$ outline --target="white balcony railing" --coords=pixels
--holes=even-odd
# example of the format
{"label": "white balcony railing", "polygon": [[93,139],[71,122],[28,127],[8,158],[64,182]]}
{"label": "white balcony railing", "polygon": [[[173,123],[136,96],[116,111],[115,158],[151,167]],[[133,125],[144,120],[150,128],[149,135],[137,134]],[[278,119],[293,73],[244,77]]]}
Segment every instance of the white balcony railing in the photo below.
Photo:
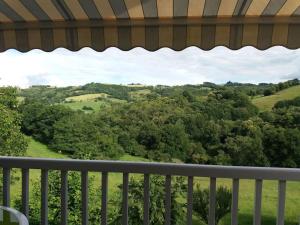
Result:
{"label": "white balcony railing", "polygon": [[3,168],[3,206],[10,206],[10,176],[11,169],[16,168],[22,169],[22,211],[27,217],[29,214],[29,169],[41,169],[41,225],[48,225],[48,170],[57,170],[61,171],[61,225],[67,225],[68,211],[67,203],[68,195],[68,181],[67,179],[68,171],[81,171],[82,225],[88,225],[88,172],[98,172],[102,173],[102,196],[101,225],[107,225],[107,207],[108,179],[109,173],[123,173],[122,225],[128,225],[128,180],[129,174],[144,174],[144,225],[149,225],[149,218],[150,196],[149,192],[150,182],[149,175],[160,175],[165,176],[165,225],[171,225],[171,176],[183,176],[188,177],[187,200],[187,225],[192,225],[193,203],[193,183],[194,177],[206,177],[210,178],[209,225],[215,225],[216,183],[216,178],[227,178],[232,179],[232,198],[231,225],[238,225],[238,211],[239,179],[250,179],[255,180],[255,195],[253,221],[253,225],[261,225],[261,217],[262,185],[263,180],[278,180],[278,186],[277,225],[284,225],[284,219],[286,188],[286,181],[300,181],[300,169],[276,168],[244,167],[222,166],[198,165],[188,164],[154,163],[125,162],[115,161],[64,160],[63,160],[57,159],[47,159],[4,157],[0,157],[0,167]]}

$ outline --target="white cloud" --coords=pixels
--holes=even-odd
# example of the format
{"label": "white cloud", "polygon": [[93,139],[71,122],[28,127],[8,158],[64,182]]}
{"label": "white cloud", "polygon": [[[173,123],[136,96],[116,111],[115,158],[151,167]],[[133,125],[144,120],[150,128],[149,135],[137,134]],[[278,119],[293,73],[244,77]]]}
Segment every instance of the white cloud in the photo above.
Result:
{"label": "white cloud", "polygon": [[190,47],[180,52],[176,52],[167,48],[161,49],[155,52],[149,52],[141,48],[137,48],[127,52],[114,48],[110,48],[103,52],[96,52],[88,48],[85,48],[78,52],[73,52],[63,49],[58,49],[50,53],[43,52],[39,50],[34,50],[27,53],[20,53],[14,50],[10,50],[0,54],[0,85],[12,85],[26,87],[35,84],[47,84],[61,86],[84,84],[90,82],[95,82],[123,84],[132,83],[177,85],[178,84],[195,84],[207,81],[218,83],[223,83],[229,80],[240,82],[251,82],[255,83],[264,82],[277,82],[282,80],[300,76],[300,67],[299,63],[300,55],[300,50],[288,50],[282,47],[276,47],[263,51],[248,47],[235,51],[230,50],[224,47],[218,47],[210,51],[203,51],[194,47]]}

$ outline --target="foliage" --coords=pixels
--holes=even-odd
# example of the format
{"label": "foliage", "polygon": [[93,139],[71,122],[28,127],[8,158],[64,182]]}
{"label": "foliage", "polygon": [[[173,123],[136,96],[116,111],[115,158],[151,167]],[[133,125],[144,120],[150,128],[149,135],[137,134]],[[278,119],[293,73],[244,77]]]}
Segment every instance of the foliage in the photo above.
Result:
{"label": "foliage", "polygon": [[[124,100],[132,101],[135,98],[131,98],[130,93],[134,91],[138,91],[146,88],[143,86],[134,86],[118,85],[108,84],[94,83],[90,83],[85,85],[76,87],[71,86],[69,87],[54,87],[47,85],[35,85],[31,87],[26,89],[22,89],[20,95],[28,100],[40,101],[46,104],[62,103],[66,101],[79,99],[78,95],[79,96],[89,95],[94,97],[98,95],[98,96],[109,95],[109,97]],[[147,86],[147,88],[152,90],[152,86]]]}
{"label": "foliage", "polygon": [[[165,220],[165,211],[164,207],[165,191],[164,187],[165,181],[162,177],[158,176],[152,176],[150,180],[150,204],[149,221],[151,225],[163,225]],[[130,179],[129,186],[129,205],[128,209],[129,219],[129,225],[138,225],[143,224],[143,181],[138,179]],[[181,225],[185,223],[184,205],[177,200],[183,192],[183,182],[182,178],[178,178],[173,180],[172,190],[171,195],[171,225]],[[108,224],[113,225],[117,225],[121,224],[122,214],[122,205],[120,201],[123,198],[120,196],[116,196],[112,203],[113,205],[117,205],[118,207],[114,213],[110,218],[115,218]],[[119,186],[120,190],[122,190],[122,186]]]}
{"label": "foliage", "polygon": [[[68,175],[68,224],[72,225],[76,225],[81,223],[81,191],[80,174],[77,172],[69,172]],[[60,191],[61,184],[60,173],[57,171],[51,171],[49,174],[48,201],[48,218],[49,224],[54,225],[60,224],[61,212],[61,189]],[[92,187],[93,178],[89,178],[89,221],[91,225],[95,225],[100,223],[100,218],[99,218],[101,207],[100,196],[96,190]],[[40,189],[40,183],[37,182],[33,184],[32,198],[31,196],[30,200],[29,209],[30,214],[29,216],[31,225],[40,225],[40,211],[41,207],[39,203],[41,198]],[[15,204],[17,208],[21,208],[21,201],[17,200]]]}
{"label": "foliage", "polygon": [[17,89],[12,87],[0,87],[0,105],[3,105],[8,108],[12,110],[15,110],[17,107],[18,103],[17,96],[18,96]]}
{"label": "foliage", "polygon": [[53,138],[50,146],[54,149],[58,149],[62,151],[74,154],[75,158],[93,159],[116,158],[120,157],[123,153],[123,150],[117,142],[117,137],[112,133],[110,129],[98,121],[93,120],[91,116],[81,113],[76,113],[71,116],[63,118],[59,121],[53,126],[54,130]]}
{"label": "foliage", "polygon": [[[206,224],[208,224],[209,206],[209,190],[207,189],[201,189],[199,185],[197,185],[197,186],[193,193],[193,208],[195,212],[199,215]],[[227,214],[231,211],[231,203],[232,195],[231,190],[230,190],[223,186],[221,186],[217,188],[216,193],[216,215],[215,220],[217,225],[221,219]]]}
{"label": "foliage", "polygon": [[17,107],[16,88],[0,88],[0,155],[5,156],[23,156],[27,147],[27,143],[24,136],[20,131],[21,118],[17,111],[16,112]]}
{"label": "foliage", "polygon": [[63,106],[59,105],[48,105],[44,103],[34,101],[30,102],[31,101],[26,101],[21,107],[21,111],[23,115],[22,126],[22,131],[26,134],[32,136],[37,140],[41,142],[46,144],[50,144],[53,138],[54,132],[54,124],[58,121],[64,117],[68,117],[72,115],[73,111]]}
{"label": "foliage", "polygon": [[[89,114],[79,111],[72,110],[56,104],[46,104],[27,98],[21,108],[23,115],[22,129],[25,133],[46,144],[52,149],[65,152],[76,158],[95,159],[118,158],[125,153],[157,161],[170,161],[177,160],[190,163],[233,165],[299,167],[298,157],[299,151],[298,135],[300,127],[300,108],[298,104],[298,98],[286,102],[280,103],[271,111],[260,113],[255,105],[250,101],[253,94],[262,93],[270,87],[277,91],[293,86],[297,89],[298,79],[278,84],[242,84],[229,82],[224,86],[211,84],[178,86],[172,87],[165,86],[145,87],[139,91],[149,90],[147,96],[127,103],[117,104],[112,104],[108,107],[104,107]],[[91,83],[81,87],[73,87],[76,91],[93,92],[100,91],[119,94],[134,87]],[[274,156],[275,153],[281,157],[281,161]],[[280,150],[282,155],[275,152]],[[69,93],[70,89],[64,90]],[[270,142],[275,143],[273,147]]]}
{"label": "foliage", "polygon": [[284,128],[281,127],[277,128],[271,125],[265,125],[263,128],[263,142],[265,146],[265,152],[270,161],[272,166],[283,167],[299,167],[300,163],[300,132],[298,129]]}
{"label": "foliage", "polygon": [[285,100],[277,102],[274,106],[275,110],[277,108],[282,108],[286,107],[288,108],[292,106],[295,106],[300,107],[300,96],[298,97],[297,97],[291,100]]}
{"label": "foliage", "polygon": [[84,106],[83,105],[82,110],[86,110],[93,111],[93,108],[88,106]]}

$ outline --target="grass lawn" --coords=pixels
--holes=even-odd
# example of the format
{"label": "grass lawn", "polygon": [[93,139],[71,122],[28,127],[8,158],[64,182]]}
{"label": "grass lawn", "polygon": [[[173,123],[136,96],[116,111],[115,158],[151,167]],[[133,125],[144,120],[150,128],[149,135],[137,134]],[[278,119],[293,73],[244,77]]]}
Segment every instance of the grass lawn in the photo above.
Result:
{"label": "grass lawn", "polygon": [[45,145],[37,141],[30,137],[28,137],[28,139],[29,141],[26,155],[30,157],[43,158],[57,158],[59,159],[68,158],[66,155],[57,153],[57,152],[51,150]]}
{"label": "grass lawn", "polygon": [[[246,225],[252,225],[252,216],[254,201],[254,188],[255,182],[252,180],[240,180],[239,207],[239,224]],[[267,225],[271,225],[276,224],[277,200],[277,181],[264,181],[263,186],[262,213],[262,224]],[[299,223],[300,215],[300,182],[288,182],[287,185],[286,208],[285,212],[286,214],[286,225],[295,225]],[[29,138],[30,142],[27,152],[27,156],[33,157],[54,158],[68,158],[68,157],[50,150],[44,145]],[[109,200],[119,191],[118,187],[122,182],[122,174],[112,173],[109,176]],[[21,192],[21,186],[20,171],[18,170],[14,174],[17,179],[11,187],[12,199],[20,198]],[[40,170],[30,170],[30,189],[32,193],[32,183],[40,181]],[[208,178],[195,178],[195,185],[198,184],[203,188],[208,188],[209,182]],[[123,161],[147,161],[146,159],[128,155],[124,155],[119,159]],[[90,173],[90,176],[94,176],[95,184],[94,182],[95,188],[100,189],[101,177],[100,173]],[[217,179],[217,185],[224,185],[231,188],[231,179]],[[230,215],[228,215],[219,223],[222,225],[230,225]],[[199,219],[195,215],[194,220],[194,225],[200,225]],[[131,173],[130,177],[141,177],[141,175],[132,175]],[[184,203],[187,200],[183,199]]]}
{"label": "grass lawn", "polygon": [[[254,201],[255,181],[251,180],[240,180],[239,207],[239,224],[246,225],[253,225],[253,211]],[[263,181],[262,211],[262,224],[267,225],[276,224],[277,204],[277,181]],[[286,201],[286,205],[285,216],[286,214],[285,224],[290,225],[294,225],[298,224],[300,217],[300,182],[288,182],[287,185]],[[217,185],[224,185],[231,189],[232,180],[228,179],[217,179]],[[199,178],[195,180],[203,187],[208,188],[209,180],[205,178]],[[221,220],[220,224],[225,225],[230,225],[230,215],[228,215],[222,220]]]}
{"label": "grass lawn", "polygon": [[273,95],[255,98],[252,100],[253,104],[257,106],[261,111],[270,111],[275,104],[279,101],[284,100],[289,100],[294,98],[300,96],[300,85],[296,85],[298,86],[291,87],[289,88],[276,93]]}

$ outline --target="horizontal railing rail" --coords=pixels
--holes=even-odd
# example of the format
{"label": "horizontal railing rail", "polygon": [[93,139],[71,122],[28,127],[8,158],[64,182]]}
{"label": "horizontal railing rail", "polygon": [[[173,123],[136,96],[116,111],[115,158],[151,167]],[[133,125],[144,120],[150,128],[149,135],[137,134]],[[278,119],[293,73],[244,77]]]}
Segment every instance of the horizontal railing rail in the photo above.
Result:
{"label": "horizontal railing rail", "polygon": [[95,172],[105,172],[126,173],[149,174],[165,175],[186,176],[212,177],[223,178],[257,179],[272,180],[287,180],[300,181],[300,169],[286,168],[262,167],[227,166],[204,165],[192,164],[164,163],[142,162],[114,161],[91,160],[55,159],[34,158],[24,157],[0,157],[0,167],[5,168],[41,169],[52,170],[88,171]]}
{"label": "horizontal railing rail", "polygon": [[240,179],[250,179],[255,180],[255,195],[254,202],[253,225],[261,225],[261,212],[262,190],[263,180],[278,180],[278,188],[277,225],[284,225],[285,200],[286,192],[286,181],[300,181],[300,169],[280,168],[220,166],[185,164],[163,163],[130,162],[116,161],[84,160],[49,159],[18,157],[0,157],[0,167],[3,168],[3,206],[10,206],[10,185],[11,169],[17,168],[22,169],[22,211],[27,217],[29,214],[29,173],[30,169],[37,169],[41,170],[41,225],[48,225],[48,174],[49,170],[57,170],[61,171],[61,224],[66,225],[68,221],[68,171],[81,171],[82,225],[87,225],[89,220],[88,213],[88,172],[99,172],[102,174],[101,225],[107,225],[107,211],[108,179],[109,173],[123,173],[123,178],[122,225],[128,225],[128,202],[129,174],[144,174],[144,225],[149,225],[150,195],[150,175],[160,175],[165,176],[165,225],[171,225],[171,176],[183,176],[188,178],[187,189],[187,225],[192,225],[193,206],[193,189],[194,177],[206,177],[210,178],[209,210],[208,225],[215,225],[216,205],[216,178],[227,178],[232,179],[232,192],[231,225],[238,225],[238,213],[239,183]]}

